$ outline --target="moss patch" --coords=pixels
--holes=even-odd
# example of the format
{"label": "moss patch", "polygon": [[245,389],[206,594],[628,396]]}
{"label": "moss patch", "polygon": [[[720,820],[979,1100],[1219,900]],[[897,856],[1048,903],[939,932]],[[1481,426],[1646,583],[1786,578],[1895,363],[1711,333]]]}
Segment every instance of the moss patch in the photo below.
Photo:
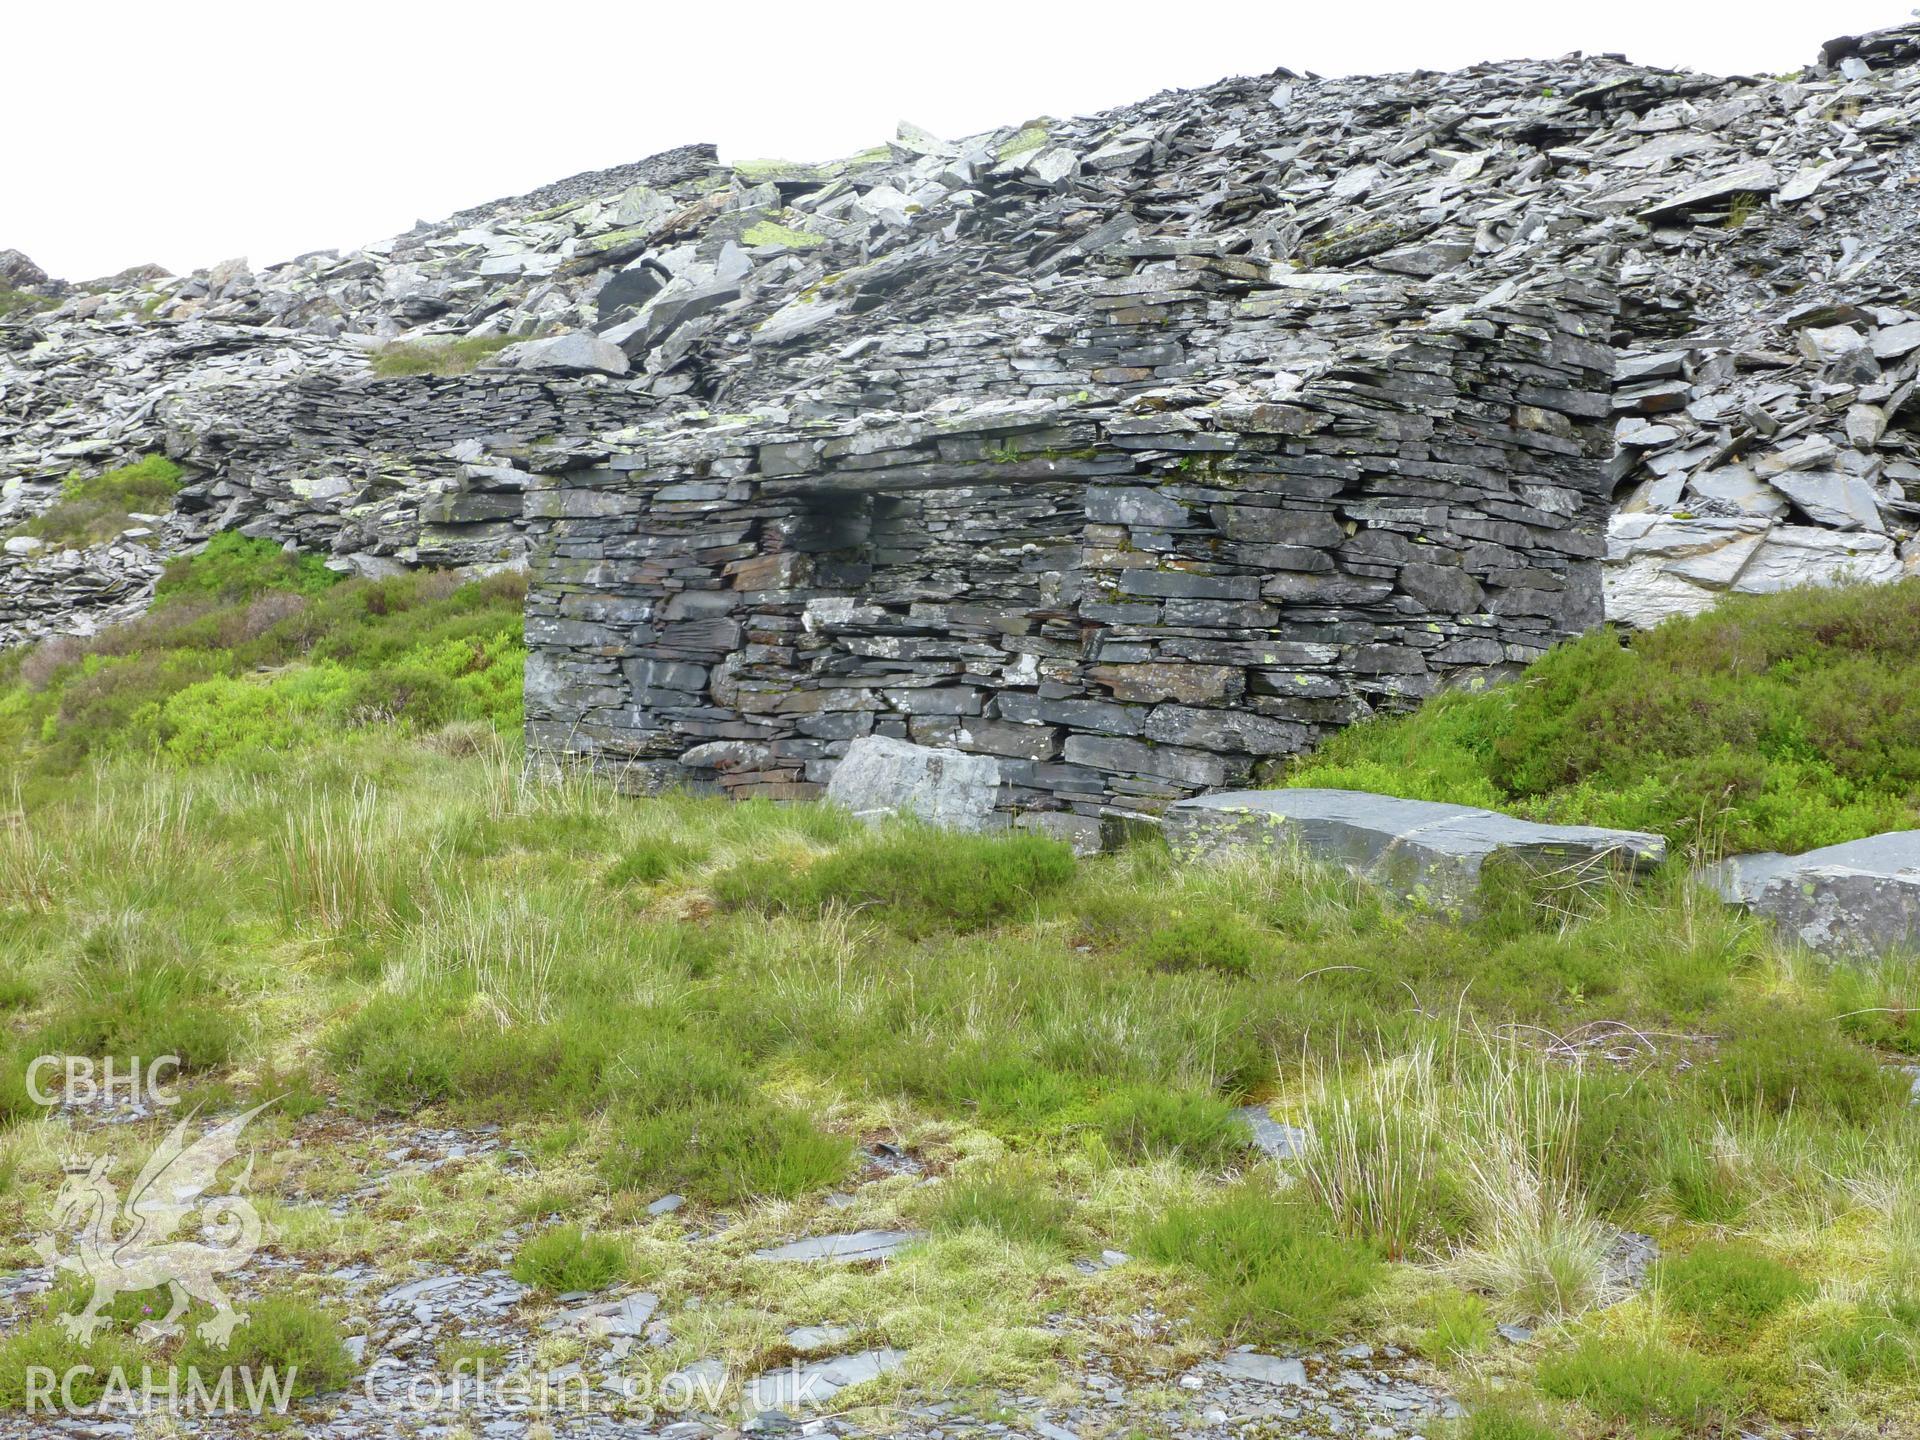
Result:
{"label": "moss patch", "polygon": [[825,237],[764,220],[749,227],[741,236],[741,243],[747,247],[770,246],[782,246],[792,249],[802,249],[811,248],[825,243]]}
{"label": "moss patch", "polygon": [[55,504],[10,532],[68,546],[85,546],[109,541],[134,524],[130,513],[163,513],[171,508],[184,471],[164,456],[150,455],[132,464],[91,478],[73,477],[66,481]]}
{"label": "moss patch", "polygon": [[424,375],[455,376],[469,373],[484,361],[524,337],[489,336],[390,343],[371,354],[374,375],[384,379]]}

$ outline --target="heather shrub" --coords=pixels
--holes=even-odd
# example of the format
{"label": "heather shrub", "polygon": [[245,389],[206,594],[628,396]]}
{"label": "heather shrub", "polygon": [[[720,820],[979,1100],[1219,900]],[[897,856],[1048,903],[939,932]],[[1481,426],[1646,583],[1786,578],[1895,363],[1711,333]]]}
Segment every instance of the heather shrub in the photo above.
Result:
{"label": "heather shrub", "polygon": [[1675,842],[1731,851],[1771,849],[1798,852],[1920,822],[1920,708],[1910,702],[1920,682],[1920,579],[1892,585],[1807,588],[1769,595],[1731,596],[1705,614],[1674,619],[1630,639],[1602,629],[1553,649],[1516,682],[1479,693],[1443,693],[1409,716],[1372,721],[1343,731],[1291,771],[1286,783],[1351,788],[1514,810],[1535,818],[1659,831]]}

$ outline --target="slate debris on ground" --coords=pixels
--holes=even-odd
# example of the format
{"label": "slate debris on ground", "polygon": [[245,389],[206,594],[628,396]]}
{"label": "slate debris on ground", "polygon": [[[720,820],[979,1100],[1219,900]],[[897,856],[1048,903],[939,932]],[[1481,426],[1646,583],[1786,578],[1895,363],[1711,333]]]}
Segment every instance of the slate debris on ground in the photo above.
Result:
{"label": "slate debris on ground", "polygon": [[[49,302],[0,317],[0,524],[44,509],[68,472],[94,473],[163,447],[188,465],[192,482],[158,534],[70,559],[18,552],[0,557],[0,643],[85,627],[135,611],[152,587],[146,556],[176,553],[226,525],[328,551],[342,567],[501,563],[525,549],[504,456],[518,446],[778,403],[797,421],[903,407],[946,377],[929,325],[949,328],[986,394],[1055,365],[1062,340],[1052,294],[1099,257],[1182,274],[1203,292],[1250,266],[1296,270],[1303,300],[1391,278],[1458,281],[1559,267],[1574,253],[1618,268],[1623,309],[1611,337],[1623,349],[1608,597],[1616,617],[1640,624],[1735,591],[1848,574],[1887,579],[1913,567],[1914,388],[1920,353],[1914,249],[1920,28],[1909,26],[1825,45],[1816,64],[1783,77],[1715,77],[1587,56],[1335,81],[1278,70],[1074,120],[1041,120],[952,141],[905,124],[889,144],[835,164],[722,163],[711,147],[692,146],[485,205],[349,253],[319,252],[258,269],[239,259],[179,278],[145,265],[74,287],[6,251],[3,284]],[[538,340],[604,368],[488,371],[469,379],[370,379],[370,346],[471,337]],[[1177,346],[1142,345],[1098,367],[1110,376],[1190,381]],[[1299,356],[1270,356],[1277,379]]]}
{"label": "slate debris on ground", "polygon": [[[526,1289],[503,1269],[435,1262],[394,1268],[363,1259],[325,1270],[274,1250],[262,1250],[232,1287],[243,1304],[269,1286],[327,1298],[344,1314],[345,1345],[362,1372],[347,1387],[297,1402],[286,1424],[315,1440],[366,1440],[400,1434],[439,1434],[463,1424],[475,1435],[518,1439],[538,1420],[558,1440],[603,1440],[640,1435],[687,1440],[788,1433],[940,1440],[985,1434],[1077,1437],[1152,1418],[1158,1432],[1188,1440],[1258,1437],[1285,1423],[1393,1440],[1432,1435],[1436,1421],[1462,1413],[1435,1368],[1395,1346],[1354,1344],[1273,1355],[1244,1346],[1196,1364],[1177,1365],[1170,1356],[1183,1337],[1181,1323],[1146,1306],[1117,1321],[1143,1352],[1112,1353],[1113,1336],[1062,1315],[1047,1318],[1043,1330],[1075,1357],[1047,1393],[987,1392],[964,1402],[910,1388],[878,1414],[849,1414],[871,1397],[855,1388],[908,1366],[912,1350],[875,1342],[871,1323],[843,1315],[783,1332],[793,1360],[743,1374],[712,1355],[681,1365],[677,1386],[652,1387],[639,1380],[649,1357],[676,1344],[675,1326],[704,1303],[701,1296],[622,1289],[556,1296]],[[403,1175],[498,1162],[503,1151],[497,1127],[423,1128],[398,1119],[367,1123],[331,1109],[306,1121],[305,1145],[363,1142],[373,1193]],[[126,1436],[144,1421],[109,1407],[107,1413],[0,1413],[0,1437]],[[34,1264],[0,1279],[0,1327],[18,1326],[41,1312],[56,1272]],[[170,1415],[176,1433],[216,1440],[262,1433],[252,1416],[202,1412]],[[832,1262],[878,1264],[920,1232],[865,1232],[858,1255],[843,1245]],[[108,1106],[75,1113],[87,1128],[120,1125],[140,1117],[139,1107]],[[459,1390],[442,1347],[451,1342],[468,1355]],[[578,1358],[545,1363],[540,1352],[559,1338]],[[545,1413],[529,1408],[528,1395],[543,1379],[551,1388]],[[378,1223],[403,1228],[409,1220],[396,1213]],[[983,1408],[1011,1418],[983,1422]],[[1107,1265],[1131,1263],[1110,1250]]]}

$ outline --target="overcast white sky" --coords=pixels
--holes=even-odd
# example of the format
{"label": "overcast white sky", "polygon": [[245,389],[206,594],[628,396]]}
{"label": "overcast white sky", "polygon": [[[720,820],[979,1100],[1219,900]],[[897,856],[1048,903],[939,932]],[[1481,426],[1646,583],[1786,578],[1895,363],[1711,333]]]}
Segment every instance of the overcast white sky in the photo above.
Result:
{"label": "overcast white sky", "polygon": [[253,0],[19,1],[0,24],[1,248],[19,247],[56,275],[82,280],[150,260],[182,272],[240,254],[267,264],[309,249],[352,247],[486,200],[695,140],[719,144],[723,158],[830,159],[887,139],[901,118],[953,137],[1044,114],[1082,114],[1176,88],[1285,66],[1332,75],[1460,66],[1490,59],[1618,50],[1640,61],[1726,73],[1792,70],[1834,35],[1904,23],[1915,0],[1596,0],[1413,4],[1392,0],[1159,0],[1155,4],[980,0],[961,4],[623,0]]}

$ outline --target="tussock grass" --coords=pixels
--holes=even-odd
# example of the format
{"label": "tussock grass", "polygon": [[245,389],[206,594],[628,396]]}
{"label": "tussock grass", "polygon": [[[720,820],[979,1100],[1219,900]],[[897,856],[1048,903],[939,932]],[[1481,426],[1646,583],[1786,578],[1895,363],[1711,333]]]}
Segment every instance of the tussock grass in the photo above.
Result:
{"label": "tussock grass", "polygon": [[1007,1242],[1064,1252],[1076,1236],[1071,1200],[1058,1192],[1045,1172],[1032,1160],[1009,1159],[953,1177],[933,1192],[933,1200],[921,1210],[935,1232],[974,1228],[985,1229]]}
{"label": "tussock grass", "polygon": [[1487,1066],[1466,1086],[1461,1167],[1473,1221],[1471,1240],[1452,1260],[1453,1273],[1493,1297],[1499,1306],[1521,1316],[1550,1318],[1578,1313],[1597,1296],[1611,1235],[1591,1211],[1580,1184],[1577,1139],[1581,1114],[1577,1088],[1554,1075],[1536,1055],[1504,1046],[1489,1052]]}
{"label": "tussock grass", "polygon": [[1356,1306],[1378,1280],[1379,1262],[1366,1246],[1339,1236],[1318,1208],[1278,1196],[1254,1181],[1228,1190],[1211,1203],[1174,1207],[1141,1228],[1136,1251],[1145,1259],[1194,1272],[1206,1282],[1202,1315],[1218,1333],[1258,1344],[1322,1340],[1339,1333],[1351,1322]]}
{"label": "tussock grass", "polygon": [[1345,1234],[1373,1243],[1395,1258],[1423,1254],[1443,1261],[1450,1274],[1515,1319],[1577,1314],[1595,1299],[1611,1235],[1591,1209],[1580,1180],[1580,1075],[1556,1070],[1538,1051],[1455,1032],[1444,1046],[1430,1037],[1351,1074],[1337,1073],[1322,1082],[1322,1096],[1310,1110],[1313,1139],[1301,1163],[1302,1179]]}
{"label": "tussock grass", "polygon": [[42,827],[32,815],[18,805],[17,792],[15,809],[0,814],[0,906],[12,911],[43,915],[53,911],[58,896],[63,859],[57,848],[47,842]]}
{"label": "tussock grass", "polygon": [[523,1285],[556,1293],[599,1290],[614,1284],[624,1273],[629,1262],[625,1246],[615,1238],[585,1233],[579,1226],[563,1226],[541,1232],[523,1245],[515,1257],[511,1273]]}
{"label": "tussock grass", "polygon": [[420,913],[418,895],[430,878],[431,856],[421,857],[401,843],[393,811],[381,808],[375,787],[357,783],[344,795],[310,790],[304,810],[291,810],[279,838],[277,879],[283,919],[294,929],[310,924],[324,933],[347,936],[391,931]]}

